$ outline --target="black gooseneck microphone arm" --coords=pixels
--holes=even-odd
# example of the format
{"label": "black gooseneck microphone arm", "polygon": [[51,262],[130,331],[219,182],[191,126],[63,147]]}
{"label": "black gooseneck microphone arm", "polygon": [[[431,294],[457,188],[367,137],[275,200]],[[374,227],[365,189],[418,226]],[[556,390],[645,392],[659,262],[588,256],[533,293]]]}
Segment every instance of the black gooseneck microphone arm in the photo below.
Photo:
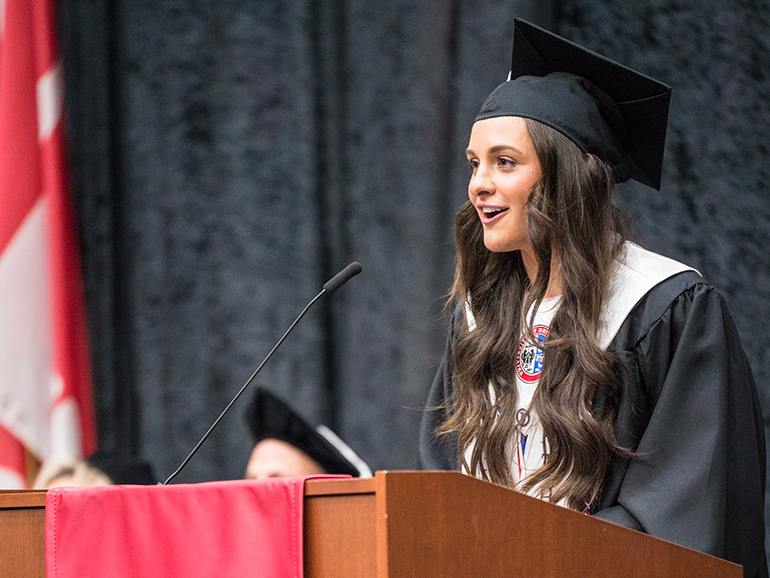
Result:
{"label": "black gooseneck microphone arm", "polygon": [[165,485],[178,475],[206,440],[231,407],[246,389],[265,364],[313,304],[320,299],[323,295],[332,293],[342,286],[353,277],[361,272],[362,268],[358,262],[353,262],[327,282],[322,289],[308,304],[299,315],[265,358],[215,421],[190,453],[181,464],[161,485]]}

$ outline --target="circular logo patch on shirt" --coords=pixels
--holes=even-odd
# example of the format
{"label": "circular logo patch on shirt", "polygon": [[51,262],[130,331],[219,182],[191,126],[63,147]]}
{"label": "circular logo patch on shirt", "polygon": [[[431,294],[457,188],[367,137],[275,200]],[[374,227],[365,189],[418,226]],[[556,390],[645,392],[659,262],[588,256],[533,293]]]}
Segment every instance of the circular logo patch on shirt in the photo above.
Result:
{"label": "circular logo patch on shirt", "polygon": [[549,334],[549,330],[548,326],[538,325],[533,328],[533,332],[537,340],[539,347],[529,342],[525,336],[520,343],[519,353],[517,363],[517,373],[520,379],[527,383],[533,383],[538,381],[542,371],[544,354],[543,345]]}

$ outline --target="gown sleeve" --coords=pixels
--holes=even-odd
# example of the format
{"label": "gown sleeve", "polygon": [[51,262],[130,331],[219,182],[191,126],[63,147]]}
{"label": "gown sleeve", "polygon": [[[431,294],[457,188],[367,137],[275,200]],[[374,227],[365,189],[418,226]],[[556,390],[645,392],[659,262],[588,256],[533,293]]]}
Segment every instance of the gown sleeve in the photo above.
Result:
{"label": "gown sleeve", "polygon": [[446,417],[446,402],[450,399],[451,383],[451,361],[455,335],[454,329],[460,315],[459,310],[454,315],[448,333],[444,354],[431,387],[421,423],[419,438],[419,455],[422,468],[426,470],[458,470],[459,466],[456,456],[456,448],[455,436],[436,436],[434,432]]}
{"label": "gown sleeve", "polygon": [[744,565],[745,577],[767,577],[764,547],[764,501],[765,455],[763,423],[754,380],[734,323],[722,296],[695,273],[680,274],[651,291],[632,311],[612,344],[624,363],[622,400],[616,424],[617,441],[637,454],[630,460],[616,459],[611,466],[596,516],[666,540]]}

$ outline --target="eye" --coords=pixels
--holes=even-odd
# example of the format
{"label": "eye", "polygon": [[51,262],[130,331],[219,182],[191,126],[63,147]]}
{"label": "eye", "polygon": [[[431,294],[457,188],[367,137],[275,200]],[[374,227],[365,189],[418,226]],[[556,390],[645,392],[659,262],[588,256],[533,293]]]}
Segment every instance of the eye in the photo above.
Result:
{"label": "eye", "polygon": [[498,157],[497,162],[498,166],[503,169],[509,169],[515,167],[517,163],[512,159],[508,157]]}
{"label": "eye", "polygon": [[479,162],[477,159],[473,158],[468,158],[467,161],[467,165],[471,173],[475,173],[475,172],[478,167]]}

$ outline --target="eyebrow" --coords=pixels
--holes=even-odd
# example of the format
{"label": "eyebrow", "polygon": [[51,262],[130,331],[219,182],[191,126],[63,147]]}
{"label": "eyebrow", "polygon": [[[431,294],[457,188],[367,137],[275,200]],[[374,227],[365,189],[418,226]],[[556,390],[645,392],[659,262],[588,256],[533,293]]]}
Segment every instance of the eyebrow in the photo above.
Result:
{"label": "eyebrow", "polygon": [[[504,150],[512,150],[520,154],[524,154],[518,148],[512,145],[508,144],[499,144],[491,147],[488,152],[494,154]],[[472,149],[468,148],[466,151],[466,156],[476,156]]]}

